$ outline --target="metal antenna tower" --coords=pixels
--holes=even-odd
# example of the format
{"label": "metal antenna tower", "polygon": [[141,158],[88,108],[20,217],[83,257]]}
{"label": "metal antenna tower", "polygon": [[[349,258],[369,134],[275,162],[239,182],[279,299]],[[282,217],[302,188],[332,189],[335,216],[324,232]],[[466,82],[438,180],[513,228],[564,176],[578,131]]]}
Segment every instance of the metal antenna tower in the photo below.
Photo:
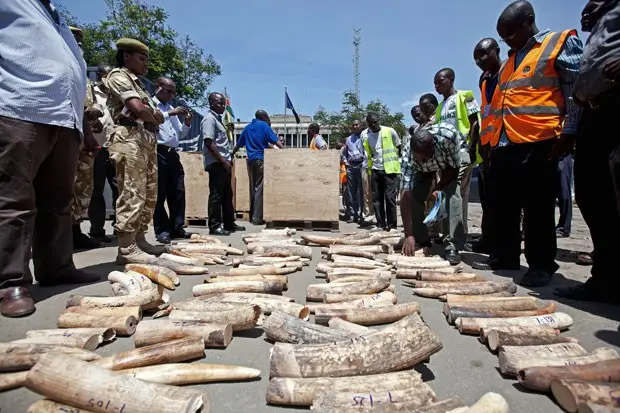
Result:
{"label": "metal antenna tower", "polygon": [[357,28],[358,29],[354,29],[354,35],[353,39],[354,51],[353,61],[354,65],[354,91],[359,103],[360,99],[360,66],[359,68],[360,63],[360,59],[361,29]]}

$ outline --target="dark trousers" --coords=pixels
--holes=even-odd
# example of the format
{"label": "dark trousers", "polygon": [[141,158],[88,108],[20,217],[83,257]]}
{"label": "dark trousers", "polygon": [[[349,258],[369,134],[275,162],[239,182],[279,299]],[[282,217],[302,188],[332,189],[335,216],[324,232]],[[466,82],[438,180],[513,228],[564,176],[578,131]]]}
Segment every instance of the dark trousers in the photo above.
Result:
{"label": "dark trousers", "polygon": [[477,176],[479,195],[482,210],[481,225],[481,242],[490,244],[491,240],[492,217],[493,211],[491,206],[490,197],[488,196],[489,174],[488,166],[481,164],[477,169]]}
{"label": "dark trousers", "polygon": [[527,144],[518,144],[494,148],[491,153],[489,194],[494,209],[497,213],[497,219],[493,219],[492,242],[492,257],[507,265],[517,265],[521,253],[520,214],[523,208],[523,223],[525,242],[525,255],[530,269],[554,273],[558,267],[555,261],[557,247],[555,231],[555,191],[557,160],[549,159],[554,140],[540,142]]}
{"label": "dark trousers", "polygon": [[112,208],[115,208],[116,201],[118,197],[118,188],[116,180],[116,174],[115,169],[109,158],[109,152],[107,148],[103,147],[99,151],[95,157],[93,168],[93,191],[88,211],[88,215],[91,226],[90,231],[90,235],[105,235],[105,231],[104,227],[107,207],[104,196],[105,183],[108,182],[112,192]]}
{"label": "dark trousers", "polygon": [[576,202],[589,229],[594,248],[593,263],[591,271],[592,277],[586,282],[586,286],[604,295],[611,295],[616,299],[620,285],[620,277],[617,273],[617,264],[618,256],[617,239],[620,232],[620,135],[616,129],[614,119],[620,99],[619,95],[614,102],[594,110],[589,108],[584,109],[580,122],[574,158],[574,173]]}
{"label": "dark trousers", "polygon": [[372,170],[371,179],[371,185],[373,197],[373,202],[377,224],[377,227],[394,229],[397,228],[397,218],[396,199],[398,187],[398,174],[387,174],[382,170]]}
{"label": "dark trousers", "polygon": [[248,161],[248,168],[250,192],[250,218],[253,223],[261,223],[263,220],[263,189],[264,167],[264,161],[260,159],[255,159],[257,160]]}
{"label": "dark trousers", "polygon": [[346,188],[346,197],[348,200],[347,207],[347,212],[350,217],[356,219],[362,216],[363,210],[363,201],[362,169],[361,165],[354,167],[347,167],[346,170],[347,181]]}
{"label": "dark trousers", "polygon": [[75,269],[72,258],[73,249],[72,226],[70,211],[80,140],[78,130],[28,122],[0,116],[0,288],[32,284],[32,275],[29,270],[29,261],[32,254],[36,279],[49,281]]}
{"label": "dark trousers", "polygon": [[[185,217],[185,199],[184,170],[178,152],[172,148],[161,145],[157,145],[158,179],[158,188],[157,201],[154,213],[154,229],[156,237],[165,236],[173,236],[179,233],[183,229]],[[166,202],[168,207],[168,214],[165,207]]]}
{"label": "dark trousers", "polygon": [[573,170],[573,156],[569,154],[561,158],[558,163],[556,183],[556,195],[558,202],[560,212],[560,216],[556,228],[561,231],[569,235],[571,231],[572,211],[572,192]]}
{"label": "dark trousers", "polygon": [[222,224],[224,228],[230,228],[234,226],[235,222],[233,202],[232,179],[232,169],[226,170],[219,161],[207,166],[206,170],[209,174],[209,190],[210,190],[208,202],[208,225],[210,230],[217,230]]}

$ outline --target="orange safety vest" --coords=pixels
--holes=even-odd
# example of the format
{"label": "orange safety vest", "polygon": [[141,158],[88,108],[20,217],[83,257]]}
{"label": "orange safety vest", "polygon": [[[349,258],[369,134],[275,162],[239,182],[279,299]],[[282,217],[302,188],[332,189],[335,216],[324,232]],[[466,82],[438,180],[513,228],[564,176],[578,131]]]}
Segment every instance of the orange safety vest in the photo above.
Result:
{"label": "orange safety vest", "polygon": [[499,100],[499,83],[496,87],[493,94],[491,103],[487,101],[487,94],[486,92],[487,80],[484,80],[481,86],[481,114],[480,137],[480,141],[481,145],[486,145],[493,141],[498,141],[499,139],[500,130],[497,126],[501,120],[501,118],[498,123],[497,114],[492,110],[493,106],[493,101]]}
{"label": "orange safety vest", "polygon": [[[493,99],[491,103],[491,111],[495,117],[490,124],[500,131],[504,129],[507,136],[510,141],[517,144],[538,142],[555,138],[560,135],[565,114],[565,103],[560,84],[560,78],[555,66],[556,59],[560,53],[567,38],[572,35],[577,36],[576,30],[567,30],[562,32],[548,34],[541,43],[537,43],[528,53],[515,70],[515,53],[511,55],[500,72],[498,87],[500,91],[499,99]],[[493,147],[499,143],[500,133],[496,133],[491,136],[490,142]]]}
{"label": "orange safety vest", "polygon": [[347,183],[347,180],[346,167],[344,163],[341,163],[340,166],[340,174],[339,176],[341,185],[342,184]]}

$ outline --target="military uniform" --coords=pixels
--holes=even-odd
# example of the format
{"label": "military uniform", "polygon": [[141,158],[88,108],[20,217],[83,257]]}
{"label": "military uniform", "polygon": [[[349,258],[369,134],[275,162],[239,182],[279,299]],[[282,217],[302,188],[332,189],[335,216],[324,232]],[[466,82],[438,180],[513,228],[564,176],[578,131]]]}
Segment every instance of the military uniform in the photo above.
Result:
{"label": "military uniform", "polygon": [[[128,99],[137,98],[155,111],[155,105],[139,78],[126,67],[112,69],[104,81],[108,92],[108,99],[106,103],[115,124],[114,129],[108,139],[110,158],[116,169],[118,192],[115,229],[119,235],[119,255],[116,263],[127,262],[128,251],[132,250],[138,255],[142,252],[157,254],[164,251],[145,242],[144,236],[152,219],[157,199],[157,186],[156,125],[142,123],[126,108],[125,103]],[[148,54],[148,47],[134,40],[121,38],[117,44],[118,49]],[[143,256],[136,261],[148,258]]]}

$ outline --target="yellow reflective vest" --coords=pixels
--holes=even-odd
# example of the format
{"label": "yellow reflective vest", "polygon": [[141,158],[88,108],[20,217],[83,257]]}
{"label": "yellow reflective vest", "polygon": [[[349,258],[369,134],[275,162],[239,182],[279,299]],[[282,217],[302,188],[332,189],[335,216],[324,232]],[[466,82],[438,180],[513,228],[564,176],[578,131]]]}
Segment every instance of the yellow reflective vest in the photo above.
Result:
{"label": "yellow reflective vest", "polygon": [[[471,100],[475,99],[474,95],[472,91],[459,90],[457,93],[456,105],[457,113],[457,128],[466,139],[469,146],[471,143],[469,134],[471,126],[467,112],[467,108],[466,103]],[[436,120],[438,124],[441,120],[441,111],[445,102],[441,102],[436,110]],[[476,155],[476,160],[470,160],[472,164],[482,163],[482,158],[477,148]],[[479,112],[478,115],[478,123],[481,124],[481,117]]]}
{"label": "yellow reflective vest", "polygon": [[[398,174],[401,172],[399,155],[397,149],[394,145],[392,138],[392,128],[381,126],[380,135],[382,150],[383,165],[385,173],[390,174]],[[368,139],[364,139],[363,144],[368,160],[368,169],[372,169],[372,160],[371,149],[368,143]]]}

